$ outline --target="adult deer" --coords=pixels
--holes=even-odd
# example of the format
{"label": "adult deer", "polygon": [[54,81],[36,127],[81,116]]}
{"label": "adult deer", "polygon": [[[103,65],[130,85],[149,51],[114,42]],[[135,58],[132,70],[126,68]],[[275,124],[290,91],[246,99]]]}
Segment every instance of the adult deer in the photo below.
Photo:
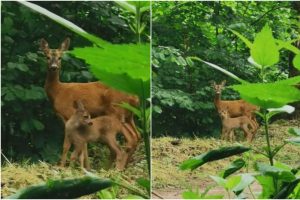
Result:
{"label": "adult deer", "polygon": [[[219,114],[221,110],[225,110],[225,108],[228,112],[229,117],[233,118],[235,117],[246,116],[253,122],[254,126],[254,130],[252,130],[253,138],[259,126],[256,119],[254,112],[259,110],[259,107],[256,106],[246,102],[247,101],[241,100],[221,100],[221,94],[224,87],[226,83],[227,82],[225,80],[221,82],[221,84],[216,84],[214,81],[212,85],[215,91],[214,104],[218,111]],[[248,134],[244,131],[245,136]]]}
{"label": "adult deer", "polygon": [[[107,98],[108,91],[113,91],[121,96],[128,96],[128,98],[137,99],[137,97],[118,92],[99,82],[79,83],[65,83],[61,82],[59,77],[61,66],[61,59],[64,51],[68,50],[70,42],[70,38],[66,38],[61,44],[60,48],[56,49],[50,49],[48,43],[45,39],[41,39],[40,46],[47,58],[48,67],[45,85],[45,90],[49,99],[52,104],[57,115],[62,119],[64,123],[68,120],[75,111],[71,103],[77,100],[82,100],[85,104],[88,111],[92,117],[100,116],[106,114],[106,105],[108,104],[103,102],[103,98]],[[137,139],[139,134],[135,127],[132,114],[130,119],[126,118],[128,120],[121,122],[125,129],[124,134],[128,135],[129,139],[127,149],[128,152],[134,152],[137,146],[138,141]],[[63,152],[61,158],[61,166],[64,166],[66,161],[66,157],[71,145],[67,137],[64,137]],[[85,161],[86,168],[89,168],[88,160],[86,156]],[[132,102],[126,102],[130,104]],[[119,101],[118,103],[123,103]]]}

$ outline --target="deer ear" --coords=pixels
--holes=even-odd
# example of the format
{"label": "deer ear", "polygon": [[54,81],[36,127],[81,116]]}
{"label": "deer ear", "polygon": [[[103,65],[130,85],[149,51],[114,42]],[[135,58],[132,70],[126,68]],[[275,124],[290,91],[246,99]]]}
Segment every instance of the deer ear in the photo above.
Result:
{"label": "deer ear", "polygon": [[60,49],[61,51],[65,51],[68,50],[70,43],[70,38],[66,38],[62,43]]}
{"label": "deer ear", "polygon": [[225,86],[226,82],[226,80],[223,80],[221,84],[223,85],[221,86]]}
{"label": "deer ear", "polygon": [[40,49],[44,51],[44,52],[48,51],[49,48],[48,43],[43,37],[40,41]]}
{"label": "deer ear", "polygon": [[212,87],[215,87],[216,86],[216,82],[214,81],[210,81]]}

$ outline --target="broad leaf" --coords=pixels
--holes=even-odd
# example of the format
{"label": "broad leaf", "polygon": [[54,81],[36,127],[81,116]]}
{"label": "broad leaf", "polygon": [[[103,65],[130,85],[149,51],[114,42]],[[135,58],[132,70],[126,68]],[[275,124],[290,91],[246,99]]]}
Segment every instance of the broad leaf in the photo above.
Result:
{"label": "broad leaf", "polygon": [[270,66],[276,64],[279,60],[279,50],[275,42],[275,40],[272,34],[272,31],[268,25],[265,25],[263,29],[257,34],[255,38],[252,46],[250,49],[251,56],[255,61],[257,63],[264,67],[265,66]]}
{"label": "broad leaf", "polygon": [[240,182],[231,190],[237,195],[238,195],[242,192],[243,192],[244,189],[253,183],[255,179],[252,175],[248,174],[241,174],[240,177]]}
{"label": "broad leaf", "polygon": [[296,69],[300,70],[300,53],[296,55],[293,60],[293,64]]}
{"label": "broad leaf", "polygon": [[226,189],[227,189],[226,184],[227,184],[227,180],[218,176],[214,176],[210,175],[210,179],[211,178],[220,186]]}
{"label": "broad leaf", "polygon": [[286,141],[296,145],[300,145],[300,137],[295,137],[297,138],[291,138],[286,140]]}
{"label": "broad leaf", "polygon": [[271,195],[274,194],[275,190],[273,182],[273,178],[269,176],[261,175],[257,176],[254,177],[258,180],[258,181],[262,187],[262,192],[259,196],[258,198],[262,199],[266,199],[270,198]]}
{"label": "broad leaf", "polygon": [[[281,188],[281,189],[276,195],[274,198],[275,199],[287,199],[289,196],[297,186],[300,182],[300,179],[297,179],[292,182],[288,184]],[[300,198],[300,196],[299,196],[294,199]]]}
{"label": "broad leaf", "polygon": [[141,97],[148,98],[150,95],[150,49],[149,44],[141,44],[137,45],[133,44],[129,44],[125,45],[108,45],[103,48],[94,47],[76,48],[70,53],[76,56],[76,57],[84,59],[91,67],[92,72],[103,82],[111,86],[121,90],[139,95]]}
{"label": "broad leaf", "polygon": [[240,158],[234,161],[224,170],[220,173],[220,176],[223,178],[225,178],[242,168],[244,165],[245,167],[245,161],[242,159]]}
{"label": "broad leaf", "polygon": [[292,135],[296,136],[300,136],[300,129],[298,128],[294,128],[296,127],[292,128],[289,128],[288,133],[290,133]]}
{"label": "broad leaf", "polygon": [[98,178],[90,176],[86,176],[82,178],[70,179],[54,180],[50,180],[45,183],[38,185],[30,186],[26,188],[18,190],[16,194],[6,197],[9,199],[69,199],[76,198],[99,191],[112,186],[113,185],[112,181]]}
{"label": "broad leaf", "polygon": [[283,168],[277,168],[279,167],[269,165],[264,163],[256,163],[255,168],[259,171],[264,175],[270,176],[276,178],[278,180],[282,180],[286,182],[291,182],[295,180],[296,178],[294,174],[290,171],[282,169]]}
{"label": "broad leaf", "polygon": [[224,147],[216,150],[212,150],[208,152],[187,160],[183,162],[180,166],[181,171],[182,170],[186,170],[189,169],[193,170],[208,162],[226,158],[231,156],[243,153],[250,150],[250,148],[246,147],[238,146],[234,146],[232,147]]}
{"label": "broad leaf", "polygon": [[278,81],[274,83],[260,83],[246,84],[230,86],[235,90],[238,91],[243,99],[253,104],[261,107],[266,109],[271,108],[276,108],[281,107],[289,103],[300,101],[300,90],[292,86],[300,82],[300,76],[295,77],[291,80]]}

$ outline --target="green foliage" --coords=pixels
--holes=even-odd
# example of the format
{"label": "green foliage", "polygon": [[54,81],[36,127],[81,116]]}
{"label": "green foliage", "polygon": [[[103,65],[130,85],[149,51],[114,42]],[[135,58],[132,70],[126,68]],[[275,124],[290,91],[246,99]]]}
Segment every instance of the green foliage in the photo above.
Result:
{"label": "green foliage", "polygon": [[11,199],[45,199],[49,198],[53,199],[68,198],[76,198],[80,197],[84,195],[90,194],[95,192],[112,186],[113,183],[109,180],[100,179],[95,177],[87,176],[81,178],[74,179],[58,180],[50,180],[43,184],[28,187],[20,190],[16,192],[17,193],[6,198]]}
{"label": "green foliage", "polygon": [[184,191],[182,194],[183,199],[222,199],[223,197],[223,195],[209,195],[207,194],[211,188],[209,186],[205,191],[201,193],[197,188],[194,192],[193,190]]}
{"label": "green foliage", "polygon": [[220,172],[219,176],[223,178],[225,178],[234,173],[240,169],[245,166],[246,163],[245,162],[243,159],[239,158],[239,159],[234,160],[227,168]]}
{"label": "green foliage", "polygon": [[[287,67],[290,65],[288,57],[293,58],[294,54],[299,54],[299,50],[292,44],[299,38],[298,28],[294,25],[298,15],[291,2],[225,2],[156,2],[152,4],[152,14],[153,18],[152,27],[153,46],[152,50],[153,88],[153,136],[168,135],[179,137],[184,136],[217,136],[220,132],[220,120],[213,104],[214,93],[210,86],[211,81],[220,82],[226,78],[228,86],[239,82],[260,82],[263,78],[265,82],[272,82],[285,79],[291,74],[292,67]],[[222,94],[222,99],[231,100],[240,98],[237,93],[226,88]],[[261,76],[259,62],[274,63],[277,58],[280,49],[280,61],[274,65],[264,67],[264,77]],[[251,54],[246,47],[255,47],[253,62],[249,63],[247,59]],[[265,60],[258,61],[257,55],[260,50],[269,57]],[[271,43],[267,45],[263,45],[261,49],[256,49],[262,45],[261,41]],[[247,46],[241,41],[240,36],[247,42]],[[233,79],[229,79],[227,71],[231,73]],[[215,68],[227,70],[220,73]],[[214,69],[207,67],[209,64],[214,65]],[[196,62],[198,56],[203,62]],[[274,46],[274,41],[277,48],[273,49],[269,46]],[[292,52],[285,52],[286,48]],[[261,34],[255,34],[263,30]],[[270,25],[264,28],[266,24]],[[257,66],[252,64],[256,62]],[[272,38],[267,37],[272,35]]]}
{"label": "green foliage", "polygon": [[300,75],[296,78],[292,78],[294,82],[289,84],[284,81],[280,81],[273,83],[257,83],[251,84],[235,85],[231,87],[240,93],[241,97],[250,103],[251,103],[265,109],[272,108],[276,108],[281,107],[289,103],[300,101],[300,90],[292,86],[300,82]]}
{"label": "green foliage", "polygon": [[299,71],[300,69],[300,54],[298,54],[294,57],[293,62],[294,67],[298,69]]}
{"label": "green foliage", "polygon": [[250,148],[246,147],[238,146],[234,146],[232,147],[223,147],[219,149],[215,150],[212,150],[206,153],[204,153],[200,155],[185,161],[180,165],[180,169],[183,170],[189,169],[193,170],[208,162],[209,162],[222,159],[235,155],[243,153],[250,150]]}

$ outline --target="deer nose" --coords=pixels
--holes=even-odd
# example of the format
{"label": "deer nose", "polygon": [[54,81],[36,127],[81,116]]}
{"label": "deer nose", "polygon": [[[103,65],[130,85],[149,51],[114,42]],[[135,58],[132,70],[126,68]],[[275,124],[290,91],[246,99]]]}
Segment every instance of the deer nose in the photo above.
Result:
{"label": "deer nose", "polygon": [[50,69],[54,71],[58,69],[58,65],[56,64],[52,64],[50,67]]}

